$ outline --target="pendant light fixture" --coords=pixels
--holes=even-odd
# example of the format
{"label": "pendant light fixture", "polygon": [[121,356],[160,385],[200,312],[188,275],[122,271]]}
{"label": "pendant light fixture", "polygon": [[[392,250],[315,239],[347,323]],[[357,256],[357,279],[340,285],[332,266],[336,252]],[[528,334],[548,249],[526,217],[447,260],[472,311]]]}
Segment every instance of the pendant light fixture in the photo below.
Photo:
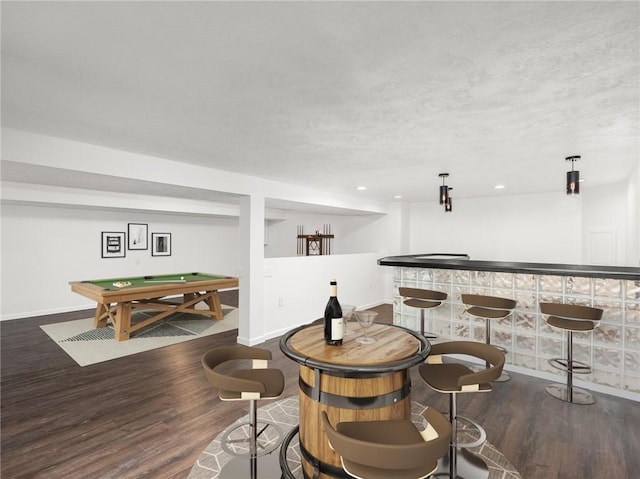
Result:
{"label": "pendant light fixture", "polygon": [[441,205],[446,204],[448,197],[448,192],[449,188],[448,187],[445,183],[445,178],[446,178],[450,175],[447,173],[440,173],[439,175],[442,179],[443,184],[440,186],[439,191],[439,200]]}
{"label": "pendant light fixture", "polygon": [[582,158],[579,154],[574,156],[565,157],[565,161],[571,161],[571,171],[566,172],[566,195],[577,195],[580,193],[579,188],[579,171],[574,170],[574,163]]}
{"label": "pendant light fixture", "polygon": [[448,189],[448,195],[447,200],[444,205],[445,209],[445,212],[452,212],[452,197],[450,192],[454,188],[450,187]]}

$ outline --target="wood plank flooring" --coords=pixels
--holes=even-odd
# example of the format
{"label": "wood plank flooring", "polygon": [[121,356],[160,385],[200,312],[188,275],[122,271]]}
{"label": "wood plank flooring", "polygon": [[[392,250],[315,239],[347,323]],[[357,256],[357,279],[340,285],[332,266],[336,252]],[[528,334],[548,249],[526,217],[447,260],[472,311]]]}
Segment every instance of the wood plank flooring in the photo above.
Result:
{"label": "wood plank flooring", "polygon": [[[186,478],[194,462],[214,437],[247,411],[246,404],[221,402],[205,380],[200,363],[200,356],[213,346],[236,343],[236,330],[86,367],[80,367],[59,348],[38,326],[42,324],[93,316],[91,311],[1,322],[1,453],[0,474],[2,478],[95,479]],[[623,479],[640,477],[640,403],[596,393],[596,404],[589,406],[568,405],[546,394],[543,381],[512,373],[512,381],[496,384],[492,393],[461,395],[459,402],[459,413],[477,420],[486,428],[489,441],[505,454],[526,479]],[[297,393],[297,365],[280,352],[276,338],[263,345],[274,353],[273,365],[282,369],[287,379],[285,394],[292,395]],[[413,370],[413,398],[446,412],[449,398],[429,390]],[[374,308],[379,312],[378,321],[391,321],[391,305]],[[237,306],[237,292],[225,292],[222,297],[223,303]]]}

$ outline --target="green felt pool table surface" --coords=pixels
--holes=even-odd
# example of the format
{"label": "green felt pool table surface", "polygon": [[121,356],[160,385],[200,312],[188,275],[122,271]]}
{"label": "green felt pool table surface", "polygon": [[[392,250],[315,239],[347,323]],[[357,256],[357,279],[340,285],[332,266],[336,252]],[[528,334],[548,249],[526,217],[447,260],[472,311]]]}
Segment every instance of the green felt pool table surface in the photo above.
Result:
{"label": "green felt pool table surface", "polygon": [[[226,276],[195,272],[190,273],[166,274],[131,277],[115,278],[95,280],[91,280],[87,281],[106,290],[114,291],[126,288],[146,287],[158,283],[164,282],[169,283],[173,282],[177,283],[183,280],[187,283],[199,281],[208,281],[226,279],[230,278]],[[130,286],[118,287],[113,284],[119,282],[125,283],[128,282],[132,284]]]}

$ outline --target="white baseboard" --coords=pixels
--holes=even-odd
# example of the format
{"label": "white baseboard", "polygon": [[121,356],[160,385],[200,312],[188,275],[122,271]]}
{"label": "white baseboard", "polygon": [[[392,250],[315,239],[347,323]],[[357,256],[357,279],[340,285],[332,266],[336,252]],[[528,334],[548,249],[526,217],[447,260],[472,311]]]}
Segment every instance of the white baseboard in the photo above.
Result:
{"label": "white baseboard", "polygon": [[70,307],[64,307],[45,310],[25,312],[3,315],[0,317],[0,321],[20,319],[31,318],[47,315],[73,312],[77,311],[95,309],[97,303],[91,303],[89,304],[72,306]]}

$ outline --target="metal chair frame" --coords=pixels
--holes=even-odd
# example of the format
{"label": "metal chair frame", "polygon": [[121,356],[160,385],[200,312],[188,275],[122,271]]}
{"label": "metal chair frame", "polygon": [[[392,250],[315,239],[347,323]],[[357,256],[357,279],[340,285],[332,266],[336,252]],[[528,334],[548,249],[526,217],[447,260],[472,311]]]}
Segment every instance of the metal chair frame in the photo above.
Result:
{"label": "metal chair frame", "polygon": [[[282,387],[275,395],[267,393],[267,385],[252,377],[242,377],[224,374],[215,369],[225,362],[236,360],[251,360],[251,369],[267,370],[267,363],[272,357],[270,350],[240,345],[216,347],[203,355],[201,361],[208,380],[219,392],[219,398],[223,401],[249,401],[249,421],[241,423],[228,429],[221,438],[222,449],[235,457],[221,469],[219,479],[231,479],[242,477],[254,479],[260,477],[271,478],[280,471],[278,455],[271,455],[280,445],[284,436],[280,427],[271,421],[257,419],[257,401],[261,399],[273,399],[279,396],[284,388],[284,377],[281,372],[282,380]],[[277,435],[270,445],[268,441],[261,445],[259,438],[269,426],[275,428]],[[232,435],[239,430],[243,432],[248,424],[249,432],[246,437],[231,439]],[[248,444],[247,453],[235,451],[230,445]],[[259,424],[265,425],[259,430]]]}
{"label": "metal chair frame", "polygon": [[563,401],[575,404],[587,405],[595,403],[595,397],[589,392],[573,385],[573,374],[591,374],[591,365],[573,359],[573,332],[592,332],[598,325],[603,313],[602,309],[582,305],[553,303],[540,303],[540,310],[545,321],[551,327],[566,333],[566,342],[567,358],[552,358],[547,361],[551,366],[566,373],[566,384],[557,383],[546,385],[546,391],[552,396]]}
{"label": "metal chair frame", "polygon": [[[472,294],[462,294],[461,299],[466,308],[465,311],[472,316],[485,320],[485,343],[493,346],[500,350],[506,355],[507,349],[501,346],[492,344],[491,339],[491,321],[493,320],[506,318],[510,316],[515,308],[516,304],[515,300],[493,296]],[[511,378],[507,373],[503,371],[500,376],[493,381],[498,382],[503,382],[507,381]],[[486,363],[485,367],[489,368],[490,364]]]}
{"label": "metal chair frame", "polygon": [[[492,391],[490,383],[500,376],[505,361],[504,354],[494,346],[476,342],[466,341],[454,341],[449,342],[434,344],[425,364],[419,366],[420,375],[431,388],[439,392],[449,394],[449,418],[451,425],[451,437],[449,454],[440,461],[438,469],[434,475],[436,477],[448,477],[455,479],[459,477],[470,478],[488,478],[489,473],[487,464],[480,458],[466,449],[478,446],[486,441],[486,431],[476,422],[458,415],[457,398],[458,393],[484,392]],[[486,369],[476,372],[467,367],[468,373],[458,376],[456,388],[438,389],[429,382],[429,365],[443,364],[443,357],[450,354],[463,355],[484,360],[490,367]],[[459,421],[472,426],[479,434],[478,439],[467,443],[458,442],[458,434],[463,431],[458,426]]]}

